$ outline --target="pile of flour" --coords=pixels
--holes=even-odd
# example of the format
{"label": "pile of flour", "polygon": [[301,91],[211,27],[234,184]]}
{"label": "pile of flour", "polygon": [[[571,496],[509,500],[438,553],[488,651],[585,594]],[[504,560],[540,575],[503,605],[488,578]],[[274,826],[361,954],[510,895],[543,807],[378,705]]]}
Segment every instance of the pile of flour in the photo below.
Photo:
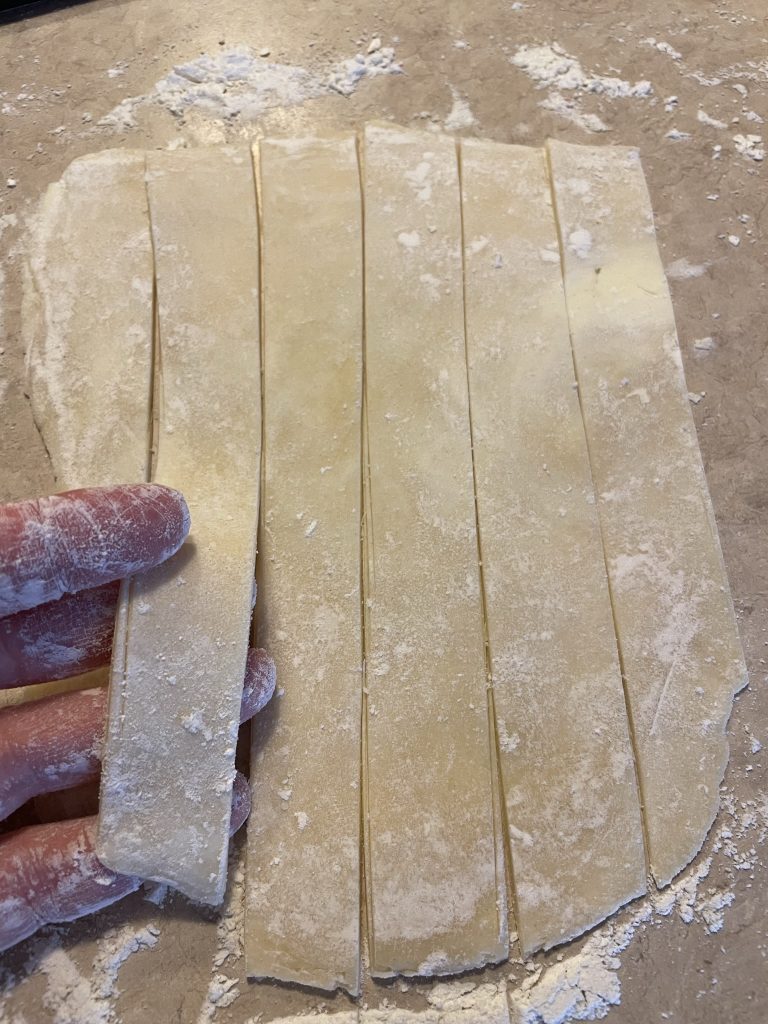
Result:
{"label": "pile of flour", "polygon": [[611,100],[620,99],[643,99],[652,95],[653,90],[650,82],[645,80],[631,83],[615,76],[606,76],[585,70],[577,58],[569,54],[556,43],[539,45],[522,45],[510,58],[511,63],[526,74],[536,83],[538,88],[547,90],[547,97],[539,104],[545,109],[551,110],[589,132],[604,132],[610,130],[597,115],[581,110],[580,96],[586,93],[597,94]]}
{"label": "pile of flour", "polygon": [[179,118],[193,110],[214,120],[247,122],[256,120],[268,110],[295,106],[311,99],[334,93],[349,97],[363,80],[385,75],[402,74],[402,67],[396,62],[394,48],[382,46],[380,39],[374,39],[365,53],[360,53],[318,70],[310,70],[302,66],[273,62],[257,55],[248,46],[237,46],[212,54],[204,54],[188,62],[177,65],[146,94],[125,99],[98,122],[100,127],[126,129],[136,126],[136,114],[143,106],[160,105]]}

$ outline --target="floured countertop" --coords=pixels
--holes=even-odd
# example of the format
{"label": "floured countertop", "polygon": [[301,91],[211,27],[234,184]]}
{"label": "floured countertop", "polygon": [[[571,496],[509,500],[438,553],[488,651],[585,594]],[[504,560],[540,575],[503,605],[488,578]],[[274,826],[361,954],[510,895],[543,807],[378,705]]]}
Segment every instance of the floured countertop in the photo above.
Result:
{"label": "floured countertop", "polygon": [[[532,1],[450,8],[433,0],[411,10],[393,2],[246,4],[225,0],[171,7],[154,0],[115,4],[97,1],[0,28],[0,55],[5,71],[0,89],[0,240],[4,253],[4,303],[0,301],[0,391],[6,428],[0,436],[0,496],[9,500],[55,488],[23,394],[16,247],[34,203],[74,157],[105,147],[164,148],[353,127],[375,118],[537,146],[548,136],[580,143],[638,145],[649,182],[662,254],[670,281],[687,380],[752,681],[737,700],[729,729],[731,758],[714,831],[691,869],[649,904],[628,907],[616,920],[569,947],[435,990],[402,981],[368,986],[363,1024],[390,1020],[418,1024],[494,1021],[503,983],[513,1022],[561,1022],[602,1017],[625,1024],[672,1020],[684,1024],[762,1024],[765,1018],[768,899],[767,656],[768,557],[765,549],[768,407],[765,392],[766,252],[760,237],[765,212],[768,73],[763,0],[703,6],[688,0],[673,11],[659,0],[638,9],[582,3],[563,13]],[[358,1021],[347,1000],[246,983],[239,937],[242,881],[234,871],[224,916],[206,914],[155,886],[77,925],[48,930],[0,959],[0,1021],[9,1024],[136,1024],[147,1019],[252,1024],[329,1011],[342,1024]]]}

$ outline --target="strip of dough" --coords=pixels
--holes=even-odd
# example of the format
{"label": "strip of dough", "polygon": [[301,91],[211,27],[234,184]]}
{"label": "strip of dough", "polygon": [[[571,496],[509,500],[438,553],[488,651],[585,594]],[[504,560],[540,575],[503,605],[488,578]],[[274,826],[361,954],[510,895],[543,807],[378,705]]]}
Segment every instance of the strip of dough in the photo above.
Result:
{"label": "strip of dough", "polygon": [[75,160],[45,193],[30,238],[23,306],[23,336],[27,351],[32,407],[61,489],[139,482],[148,479],[152,374],[153,263],[145,182],[145,153],[112,150]]}
{"label": "strip of dough", "polygon": [[362,353],[362,267],[361,198],[355,136],[334,139],[261,142],[259,161],[262,193],[265,432],[262,542],[259,561],[259,642],[275,659],[281,695],[253,725],[252,772],[253,808],[249,824],[246,947],[248,976],[274,978],[328,990],[340,986],[357,995],[360,982],[360,766],[361,702],[360,509]]}
{"label": "strip of dough", "polygon": [[555,223],[544,151],[465,139],[461,144],[467,343],[479,523],[499,747],[515,882],[517,928],[524,953],[560,942],[584,931],[645,889],[645,866],[640,808],[589,461],[574,377]]}
{"label": "strip of dough", "polygon": [[474,507],[463,326],[460,197],[455,146],[449,137],[371,126],[365,132],[366,391],[370,469],[367,533],[367,776],[365,790],[366,863],[371,974],[455,972],[505,958],[508,949],[504,867],[496,846],[482,613]]}
{"label": "strip of dough", "polygon": [[664,886],[698,851],[715,816],[728,752],[725,729],[735,692],[746,682],[746,670],[686,389],[669,293],[655,241],[651,207],[637,152],[619,147],[592,148],[550,142],[549,151],[561,238],[570,328],[624,674],[633,726],[652,871],[657,883]]}
{"label": "strip of dough", "polygon": [[148,183],[157,275],[160,377],[159,444],[154,480],[182,490],[190,507],[193,532],[173,559],[124,586],[118,611],[102,789],[98,856],[115,870],[168,882],[195,899],[218,904],[224,893],[235,750],[249,630],[259,491],[260,429],[259,252],[252,166],[249,151],[225,149],[151,154],[148,158]]}
{"label": "strip of dough", "polygon": [[[29,235],[24,275],[22,325],[33,414],[50,458],[60,490],[145,481],[149,473],[152,369],[153,267],[143,152],[109,150],[74,160],[44,195]],[[0,708],[95,684],[89,676],[0,691]]]}

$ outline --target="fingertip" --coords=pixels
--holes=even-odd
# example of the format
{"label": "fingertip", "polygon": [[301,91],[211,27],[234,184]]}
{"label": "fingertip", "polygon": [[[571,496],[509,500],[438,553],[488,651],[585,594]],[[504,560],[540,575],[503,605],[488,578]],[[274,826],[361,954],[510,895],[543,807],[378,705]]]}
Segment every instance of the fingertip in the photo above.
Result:
{"label": "fingertip", "polygon": [[158,564],[174,554],[182,545],[190,532],[191,524],[191,514],[186,500],[181,492],[174,488],[158,483],[124,485],[120,489],[126,497],[126,505],[135,504],[137,520],[144,522],[151,547],[147,552],[147,557],[154,564]]}
{"label": "fingertip", "polygon": [[232,806],[230,822],[230,835],[234,835],[242,826],[248,818],[251,808],[251,802],[249,782],[243,774],[237,771],[234,779],[232,795]]}
{"label": "fingertip", "polygon": [[247,721],[264,708],[274,695],[276,684],[276,667],[274,661],[265,650],[252,648],[248,650],[243,695],[241,707],[241,724]]}
{"label": "fingertip", "polygon": [[157,494],[159,500],[167,501],[169,513],[177,518],[176,527],[180,545],[188,535],[191,527],[191,514],[186,500],[181,492],[174,488],[162,484],[150,483],[143,486]]}

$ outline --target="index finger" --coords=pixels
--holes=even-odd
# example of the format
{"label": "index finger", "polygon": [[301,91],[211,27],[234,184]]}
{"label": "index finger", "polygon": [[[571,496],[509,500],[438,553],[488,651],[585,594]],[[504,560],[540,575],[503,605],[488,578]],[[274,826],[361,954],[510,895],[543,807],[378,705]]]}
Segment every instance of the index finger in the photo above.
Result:
{"label": "index finger", "polygon": [[98,586],[148,569],[164,561],[178,550],[189,531],[190,519],[186,502],[179,492],[159,484],[130,484],[109,487],[74,490],[50,497],[27,500],[0,506],[0,618],[57,599],[64,594]]}

